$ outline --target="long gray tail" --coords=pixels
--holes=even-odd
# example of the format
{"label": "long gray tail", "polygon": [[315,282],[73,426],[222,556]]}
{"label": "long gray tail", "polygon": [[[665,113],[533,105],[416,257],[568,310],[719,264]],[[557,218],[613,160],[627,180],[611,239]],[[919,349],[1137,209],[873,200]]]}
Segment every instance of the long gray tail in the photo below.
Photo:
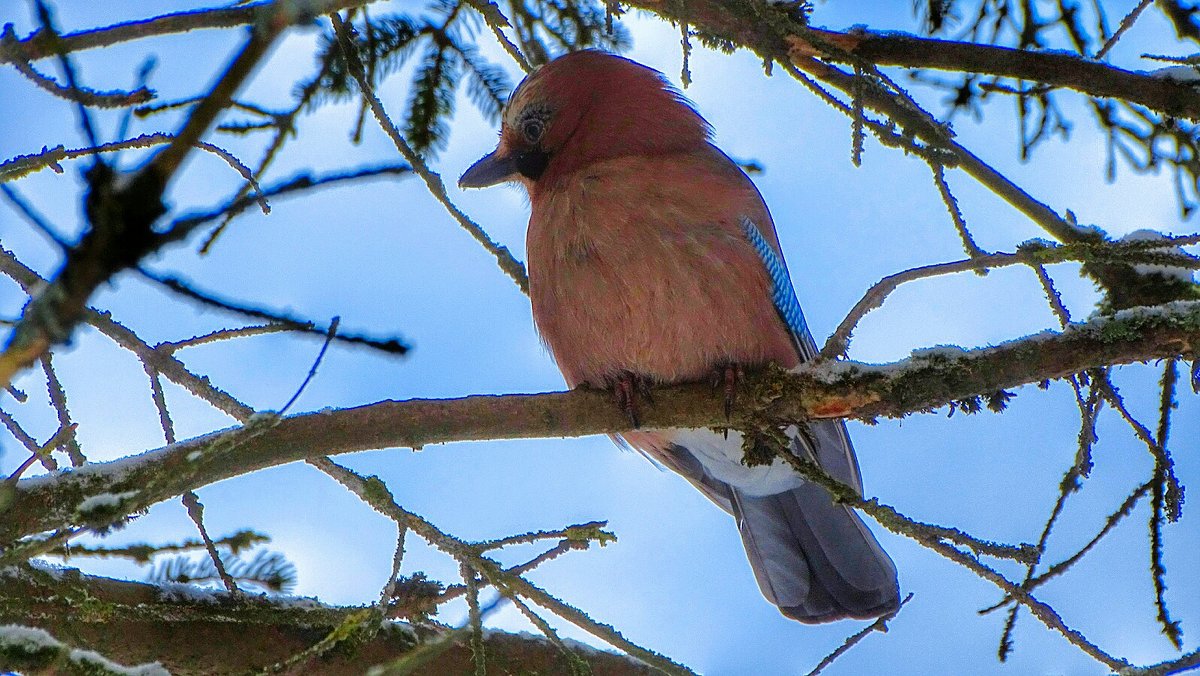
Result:
{"label": "long gray tail", "polygon": [[848,507],[834,503],[823,488],[808,483],[780,494],[759,497],[743,495],[737,488],[732,488],[734,513],[752,567],[763,594],[788,617],[807,623],[822,623],[846,618],[871,619],[896,610],[900,602],[895,566],[857,514]]}
{"label": "long gray tail", "polygon": [[[735,517],[751,565],[764,596],[789,617],[805,623],[823,623],[845,618],[871,619],[899,608],[899,592],[895,565],[855,511],[834,501],[822,487],[797,479],[795,488],[768,495],[754,494],[717,478],[694,452],[676,444],[654,455],[657,460],[687,478],[708,497]],[[818,421],[808,424],[806,435],[792,429],[792,453],[814,460],[831,476],[862,495],[862,482],[854,452],[844,424],[839,421]],[[740,435],[732,435],[728,442],[740,451]]]}

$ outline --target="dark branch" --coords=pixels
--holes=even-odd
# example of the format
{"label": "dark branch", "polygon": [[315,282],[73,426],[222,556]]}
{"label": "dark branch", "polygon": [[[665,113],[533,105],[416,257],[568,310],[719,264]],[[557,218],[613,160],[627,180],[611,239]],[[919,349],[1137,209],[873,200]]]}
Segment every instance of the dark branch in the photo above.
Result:
{"label": "dark branch", "polygon": [[292,24],[308,23],[321,14],[363,5],[372,0],[340,0],[309,3],[311,12],[303,12],[291,7],[305,7],[306,3],[273,0],[231,7],[208,8],[162,15],[148,19],[133,21],[57,36],[57,46],[44,31],[36,31],[23,39],[5,38],[0,42],[0,62],[33,61],[56,55],[56,49],[67,53],[109,46],[123,42],[200,29],[222,28],[285,21]]}
{"label": "dark branch", "polygon": [[[866,32],[839,33],[816,31],[820,36],[836,41],[854,55],[877,65],[922,68],[1000,76],[1028,82],[1036,82],[1074,90],[1093,97],[1125,100],[1171,116],[1200,119],[1200,92],[1188,83],[1129,71],[1083,57],[1063,52],[1023,50],[1000,46],[926,38],[895,32],[882,33]],[[795,35],[793,48],[811,44],[801,35]]]}

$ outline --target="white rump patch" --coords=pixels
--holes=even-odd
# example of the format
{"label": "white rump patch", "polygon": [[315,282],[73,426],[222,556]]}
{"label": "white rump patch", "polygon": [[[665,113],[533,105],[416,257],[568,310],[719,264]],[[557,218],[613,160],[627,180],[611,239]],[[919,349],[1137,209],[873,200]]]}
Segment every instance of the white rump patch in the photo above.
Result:
{"label": "white rump patch", "polygon": [[743,435],[731,429],[726,439],[724,434],[705,428],[671,429],[669,436],[672,442],[690,451],[713,477],[737,488],[747,495],[754,496],[772,495],[796,488],[804,483],[804,479],[780,458],[767,465],[748,467],[742,463],[742,452]]}

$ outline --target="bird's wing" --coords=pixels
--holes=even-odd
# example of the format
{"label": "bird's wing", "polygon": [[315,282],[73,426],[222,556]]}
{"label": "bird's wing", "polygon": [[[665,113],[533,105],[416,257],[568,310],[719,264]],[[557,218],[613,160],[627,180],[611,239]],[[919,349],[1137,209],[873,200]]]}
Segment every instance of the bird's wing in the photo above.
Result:
{"label": "bird's wing", "polygon": [[817,350],[793,287],[785,261],[778,251],[764,236],[762,227],[747,215],[741,215],[738,220],[743,233],[754,248],[762,262],[772,285],[772,302],[791,335],[802,362],[816,358]]}

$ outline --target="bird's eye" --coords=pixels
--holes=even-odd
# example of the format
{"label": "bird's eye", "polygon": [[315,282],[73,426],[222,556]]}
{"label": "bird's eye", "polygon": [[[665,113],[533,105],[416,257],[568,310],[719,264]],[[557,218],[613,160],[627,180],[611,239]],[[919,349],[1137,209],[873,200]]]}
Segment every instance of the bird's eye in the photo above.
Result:
{"label": "bird's eye", "polygon": [[544,131],[545,126],[542,120],[535,117],[524,120],[521,124],[521,132],[530,143],[537,143],[540,139]]}

